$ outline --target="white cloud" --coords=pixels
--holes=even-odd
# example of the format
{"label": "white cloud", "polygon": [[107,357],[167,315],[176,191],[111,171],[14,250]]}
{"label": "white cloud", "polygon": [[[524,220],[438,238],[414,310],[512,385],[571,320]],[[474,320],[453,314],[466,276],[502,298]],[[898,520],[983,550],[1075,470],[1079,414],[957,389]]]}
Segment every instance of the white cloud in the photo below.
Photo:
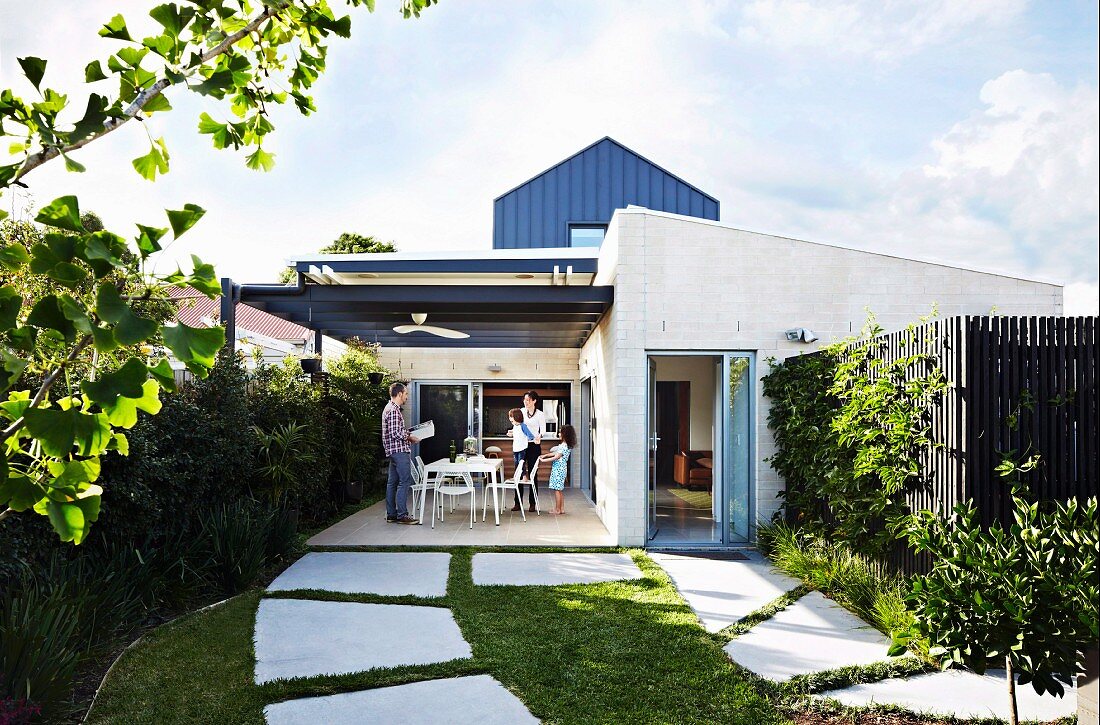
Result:
{"label": "white cloud", "polygon": [[874,0],[839,2],[816,2],[809,0],[755,0],[744,7],[737,38],[745,42],[762,44],[781,50],[815,49],[832,55],[894,60],[946,42],[982,26],[1003,24],[1017,17],[1025,7],[1025,0],[972,0],[968,2],[953,0],[921,0],[906,2]]}

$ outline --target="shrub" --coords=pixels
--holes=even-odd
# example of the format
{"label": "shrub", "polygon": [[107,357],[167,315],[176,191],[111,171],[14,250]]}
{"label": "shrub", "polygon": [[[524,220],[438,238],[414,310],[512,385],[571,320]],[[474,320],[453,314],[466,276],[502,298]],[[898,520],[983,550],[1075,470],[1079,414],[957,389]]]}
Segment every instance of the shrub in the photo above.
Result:
{"label": "shrub", "polygon": [[243,501],[219,506],[203,514],[201,521],[200,537],[204,545],[201,550],[206,559],[207,568],[212,582],[223,594],[232,595],[244,590],[256,581],[266,562],[272,519],[270,512],[261,509],[252,501]]}
{"label": "shrub", "polygon": [[[915,605],[916,623],[910,632],[896,638],[901,646],[916,632],[927,637],[934,646],[929,652],[946,666],[956,662],[982,673],[989,666],[1006,666],[1010,674],[1018,672],[1020,684],[1031,683],[1037,692],[1064,693],[1063,681],[1069,681],[1082,669],[1077,656],[1100,637],[1097,565],[1100,548],[1096,497],[1080,503],[1074,498],[1047,509],[1022,497],[1018,489],[1014,499],[1016,523],[1006,530],[998,521],[983,529],[973,502],[960,503],[946,521],[928,510],[914,517],[906,530],[911,544],[919,551],[930,552],[935,560],[930,574],[913,579],[909,599]],[[1010,688],[1013,715],[1016,711],[1014,688]]]}
{"label": "shrub", "polygon": [[[74,673],[80,657],[76,635],[76,606],[59,592],[47,593],[32,581],[25,581],[19,589],[7,588],[0,596],[0,701],[11,701],[12,719],[29,715],[30,710],[39,709],[44,716],[60,716],[67,713]],[[22,706],[18,706],[19,700],[26,700]]]}

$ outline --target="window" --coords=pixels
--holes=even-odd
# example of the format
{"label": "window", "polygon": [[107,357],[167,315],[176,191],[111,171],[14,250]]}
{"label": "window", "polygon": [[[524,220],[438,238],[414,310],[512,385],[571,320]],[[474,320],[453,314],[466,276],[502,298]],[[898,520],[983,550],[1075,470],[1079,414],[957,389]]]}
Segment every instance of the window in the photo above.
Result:
{"label": "window", "polygon": [[569,246],[574,247],[599,247],[601,244],[607,229],[607,225],[603,224],[569,224]]}

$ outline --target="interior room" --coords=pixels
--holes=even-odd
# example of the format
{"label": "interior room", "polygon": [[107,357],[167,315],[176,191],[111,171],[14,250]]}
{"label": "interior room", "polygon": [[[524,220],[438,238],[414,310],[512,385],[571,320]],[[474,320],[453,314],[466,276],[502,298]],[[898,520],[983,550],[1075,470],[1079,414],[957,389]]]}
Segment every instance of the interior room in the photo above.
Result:
{"label": "interior room", "polygon": [[720,540],[721,489],[715,486],[715,452],[717,448],[716,403],[716,384],[722,360],[719,356],[696,355],[692,356],[657,356],[654,407],[657,438],[653,475],[655,506],[655,521],[651,522],[653,543],[670,542],[706,543]]}

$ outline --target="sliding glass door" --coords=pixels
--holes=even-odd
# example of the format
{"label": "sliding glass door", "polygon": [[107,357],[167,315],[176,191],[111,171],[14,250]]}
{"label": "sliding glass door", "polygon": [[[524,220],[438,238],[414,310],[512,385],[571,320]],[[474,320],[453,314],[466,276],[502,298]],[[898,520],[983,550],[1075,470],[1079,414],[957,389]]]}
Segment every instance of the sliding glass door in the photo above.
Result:
{"label": "sliding glass door", "polygon": [[417,387],[417,403],[415,407],[416,423],[430,420],[434,421],[435,435],[419,444],[419,454],[426,464],[449,456],[450,442],[454,442],[457,450],[461,451],[464,439],[470,434],[472,424],[471,417],[471,385],[467,383],[419,383]]}
{"label": "sliding glass door", "polygon": [[[646,417],[646,457],[647,471],[646,512],[648,537],[652,546],[710,546],[735,545],[749,542],[755,507],[753,449],[755,363],[753,353],[674,352],[651,353],[648,358]],[[663,445],[664,464],[658,450]]]}

